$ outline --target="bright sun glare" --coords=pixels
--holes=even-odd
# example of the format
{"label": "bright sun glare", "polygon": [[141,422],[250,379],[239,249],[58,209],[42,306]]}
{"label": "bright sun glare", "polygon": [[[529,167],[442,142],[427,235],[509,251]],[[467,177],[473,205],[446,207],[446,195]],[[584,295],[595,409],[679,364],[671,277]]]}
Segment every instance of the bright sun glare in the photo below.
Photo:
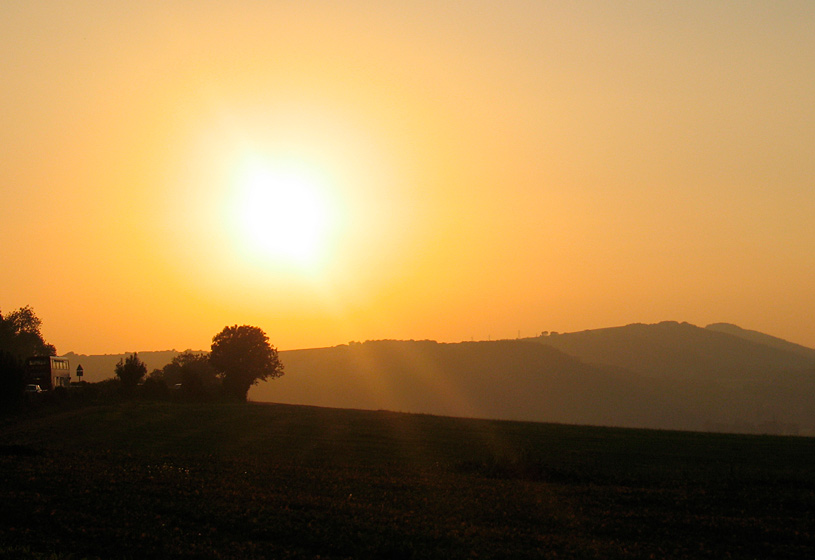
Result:
{"label": "bright sun glare", "polygon": [[294,166],[286,166],[255,162],[244,168],[239,183],[240,194],[237,219],[252,253],[259,253],[270,259],[312,266],[318,264],[324,256],[329,233],[331,219],[324,182],[315,171]]}

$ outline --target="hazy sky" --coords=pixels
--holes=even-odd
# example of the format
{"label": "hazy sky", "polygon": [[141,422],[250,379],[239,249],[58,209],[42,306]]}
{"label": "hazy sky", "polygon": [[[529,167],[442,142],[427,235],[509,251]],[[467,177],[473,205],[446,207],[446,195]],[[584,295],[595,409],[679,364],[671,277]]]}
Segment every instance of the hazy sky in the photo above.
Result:
{"label": "hazy sky", "polygon": [[61,352],[99,353],[209,347],[212,336],[229,323],[260,325],[280,350],[333,345],[353,340],[396,338],[448,341],[533,336],[544,330],[570,331],[668,319],[703,325],[724,320],[815,347],[815,2],[516,2],[206,2],[4,2],[0,8],[0,189],[0,311],[31,305],[44,322],[43,334]]}

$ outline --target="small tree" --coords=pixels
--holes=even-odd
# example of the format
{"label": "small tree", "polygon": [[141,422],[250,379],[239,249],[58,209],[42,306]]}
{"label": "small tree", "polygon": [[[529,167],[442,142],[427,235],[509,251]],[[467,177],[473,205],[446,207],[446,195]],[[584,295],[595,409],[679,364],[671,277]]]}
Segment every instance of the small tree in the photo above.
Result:
{"label": "small tree", "polygon": [[220,385],[217,372],[206,353],[195,353],[189,350],[178,355],[157,374],[170,388],[179,385],[182,396],[189,398],[201,398],[215,393],[216,387]]}
{"label": "small tree", "polygon": [[125,359],[120,359],[115,368],[115,374],[120,380],[124,389],[128,392],[132,391],[147,373],[147,366],[138,357],[137,353],[133,353]]}
{"label": "small tree", "polygon": [[248,325],[225,327],[221,332],[214,336],[211,348],[210,361],[221,377],[225,394],[240,401],[246,401],[249,388],[261,380],[278,377],[284,374],[283,366],[279,360],[276,348],[269,344],[268,336],[260,328]]}

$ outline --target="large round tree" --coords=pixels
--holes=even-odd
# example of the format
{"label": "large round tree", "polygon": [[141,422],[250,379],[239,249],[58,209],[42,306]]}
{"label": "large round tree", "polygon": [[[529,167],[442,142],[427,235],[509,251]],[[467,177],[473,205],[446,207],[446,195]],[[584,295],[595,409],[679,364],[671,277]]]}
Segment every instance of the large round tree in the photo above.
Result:
{"label": "large round tree", "polygon": [[245,401],[250,387],[259,381],[281,376],[284,372],[275,347],[269,344],[268,336],[260,328],[247,325],[226,326],[221,332],[214,336],[211,348],[210,361],[221,377],[225,394],[238,400]]}

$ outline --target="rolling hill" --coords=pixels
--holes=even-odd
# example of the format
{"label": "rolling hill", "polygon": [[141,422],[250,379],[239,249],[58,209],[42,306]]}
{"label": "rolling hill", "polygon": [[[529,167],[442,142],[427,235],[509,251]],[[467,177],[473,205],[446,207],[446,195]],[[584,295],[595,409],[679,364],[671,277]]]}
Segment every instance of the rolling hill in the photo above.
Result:
{"label": "rolling hill", "polygon": [[[250,399],[346,408],[383,409],[455,416],[526,420],[548,419],[562,422],[606,424],[614,419],[631,391],[639,392],[639,388],[626,379],[633,377],[614,369],[591,366],[552,348],[516,341],[470,342],[454,344],[442,344],[430,341],[370,341],[363,343],[322,349],[282,352],[281,357],[287,374],[273,382],[261,384],[250,391]],[[625,413],[634,416],[637,412],[629,408]]]}
{"label": "rolling hill", "polygon": [[704,329],[684,323],[659,323],[549,336],[535,339],[445,344],[428,341],[371,341],[329,348],[280,352],[287,374],[278,380],[259,384],[250,391],[251,400],[348,408],[382,409],[443,415],[667,429],[700,430],[795,434],[815,434],[815,362],[800,352],[789,351],[711,329]]}
{"label": "rolling hill", "polygon": [[713,326],[705,329],[687,323],[664,322],[656,324],[638,324],[539,337],[533,340],[557,349],[588,363],[609,364],[653,377],[671,377],[680,379],[735,380],[772,378],[781,372],[810,369],[815,365],[815,351],[759,333]]}
{"label": "rolling hill", "polygon": [[706,329],[725,333],[767,346],[794,353],[804,357],[812,362],[815,362],[815,349],[810,348],[797,344],[757,331],[745,329],[733,324],[725,323],[716,323],[707,326]]}

